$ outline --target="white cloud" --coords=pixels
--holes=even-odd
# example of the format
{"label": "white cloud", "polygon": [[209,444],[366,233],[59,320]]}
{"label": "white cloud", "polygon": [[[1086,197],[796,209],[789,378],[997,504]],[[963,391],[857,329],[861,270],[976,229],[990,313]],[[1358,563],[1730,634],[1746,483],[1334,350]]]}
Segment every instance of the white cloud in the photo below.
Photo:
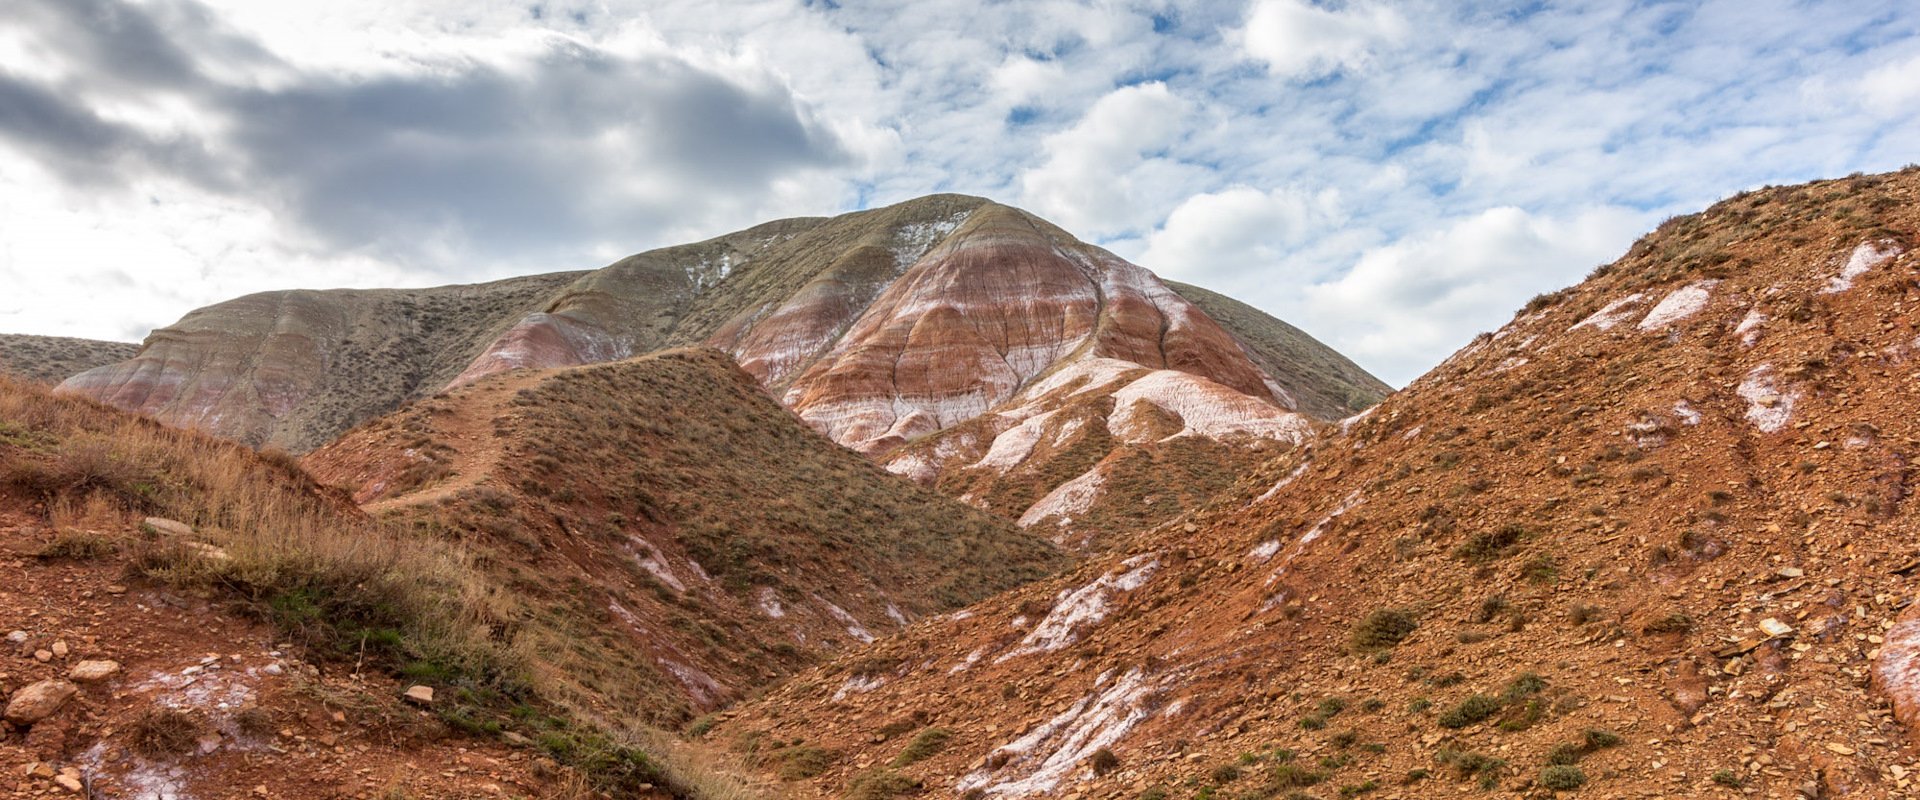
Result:
{"label": "white cloud", "polygon": [[1240,36],[1247,55],[1264,62],[1273,74],[1288,78],[1313,76],[1364,63],[1378,45],[1395,43],[1406,36],[1408,27],[1405,19],[1391,8],[1370,3],[1356,3],[1342,10],[1320,7],[1304,0],[1259,0],[1254,3]]}
{"label": "white cloud", "polygon": [[1270,270],[1310,234],[1338,224],[1342,219],[1338,190],[1329,188],[1313,194],[1289,188],[1266,191],[1238,185],[1219,192],[1198,194],[1185,200],[1167,216],[1166,222],[1150,235],[1138,262],[1164,275],[1187,281],[1231,280],[1234,275]]}
{"label": "white cloud", "polygon": [[1916,101],[1920,101],[1920,55],[1903,61],[1885,65],[1868,72],[1860,81],[1859,90],[1862,97],[1870,108],[1882,114],[1896,114],[1904,110],[1909,111]]}
{"label": "white cloud", "polygon": [[1192,105],[1172,93],[1164,83],[1155,82],[1120,88],[1101,98],[1072,127],[1049,136],[1044,141],[1045,161],[1022,176],[1023,197],[1034,210],[1082,236],[1112,236],[1148,226],[1159,216],[1165,195],[1155,191],[1176,180],[1186,169],[1169,159],[1152,153],[1170,145],[1184,128]]}
{"label": "white cloud", "polygon": [[1370,364],[1385,381],[1404,384],[1432,363],[1423,342],[1461,343],[1505,320],[1493,318],[1492,311],[1510,312],[1534,294],[1573,283],[1594,267],[1613,259],[1649,224],[1645,213],[1614,207],[1587,208],[1566,217],[1542,217],[1514,207],[1496,207],[1456,221],[1450,225],[1368,250],[1340,278],[1306,287],[1303,321],[1335,329],[1334,347]]}

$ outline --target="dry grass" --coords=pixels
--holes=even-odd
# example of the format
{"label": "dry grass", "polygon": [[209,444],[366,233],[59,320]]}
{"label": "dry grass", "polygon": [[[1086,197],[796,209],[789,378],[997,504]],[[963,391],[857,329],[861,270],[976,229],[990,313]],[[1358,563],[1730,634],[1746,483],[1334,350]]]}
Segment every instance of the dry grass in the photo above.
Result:
{"label": "dry grass", "polygon": [[206,721],[193,713],[173,708],[155,707],[142,714],[127,730],[127,740],[135,751],[144,756],[155,759],[170,759],[189,753],[197,746],[198,740],[207,730]]}
{"label": "dry grass", "polygon": [[[44,502],[50,520],[111,530],[128,528],[143,514],[178,519],[197,529],[190,541],[158,535],[134,544],[130,564],[148,577],[178,586],[214,590],[286,630],[320,657],[352,657],[408,675],[426,672],[476,703],[569,709],[559,678],[528,669],[516,606],[480,563],[481,555],[433,535],[368,518],[344,497],[315,483],[291,459],[261,456],[243,447],[196,433],[176,430],[84,400],[51,394],[44,388],[0,377],[0,494]],[[649,737],[646,756],[630,741],[636,734],[615,738],[578,723],[558,722],[570,732],[556,758],[581,770],[609,792],[643,782],[672,786],[685,797],[747,798],[703,759],[675,760],[668,736]],[[137,746],[160,755],[191,747],[199,729],[191,718],[156,710],[132,733]],[[60,556],[101,552],[94,539],[64,538],[55,541]]]}

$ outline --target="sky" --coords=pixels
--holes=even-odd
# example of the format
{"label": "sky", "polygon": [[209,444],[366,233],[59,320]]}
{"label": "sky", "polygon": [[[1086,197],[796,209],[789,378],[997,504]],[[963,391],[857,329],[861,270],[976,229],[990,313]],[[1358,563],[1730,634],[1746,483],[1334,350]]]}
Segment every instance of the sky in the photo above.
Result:
{"label": "sky", "polygon": [[1538,293],[1573,284],[1661,221],[1746,189],[1920,163],[1920,10],[1908,0],[1637,2],[1005,0],[738,0],[545,0],[515,4],[458,0],[0,0],[0,331],[136,341],[200,305],[269,289],[440,285],[602,265],[634,251],[710,237],[777,217],[834,214],[946,191],[981,195],[1025,208],[1164,276],[1226,292],[1303,328],[1397,386],[1410,381]]}

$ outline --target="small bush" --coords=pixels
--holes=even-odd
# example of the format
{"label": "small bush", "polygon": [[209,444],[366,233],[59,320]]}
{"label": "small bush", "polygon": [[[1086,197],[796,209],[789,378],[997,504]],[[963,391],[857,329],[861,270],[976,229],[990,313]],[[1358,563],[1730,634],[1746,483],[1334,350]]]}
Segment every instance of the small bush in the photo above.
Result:
{"label": "small bush", "polygon": [[1540,776],[1540,783],[1547,788],[1558,791],[1562,791],[1576,789],[1585,784],[1587,779],[1583,772],[1575,765],[1551,765],[1542,769]]}
{"label": "small bush", "polygon": [[1350,640],[1353,649],[1360,651],[1375,651],[1394,647],[1413,633],[1419,626],[1416,616],[1408,611],[1393,609],[1380,609],[1372,612],[1356,624],[1352,630]]}
{"label": "small bush", "polygon": [[1568,743],[1561,743],[1555,745],[1547,754],[1545,760],[1550,765],[1570,765],[1578,762],[1585,753],[1579,746]]}
{"label": "small bush", "polygon": [[894,767],[903,767],[924,759],[943,749],[953,734],[948,729],[935,727],[923,730],[912,739],[906,747],[890,764]]}
{"label": "small bush", "polygon": [[1453,553],[1456,558],[1475,563],[1485,563],[1503,556],[1528,533],[1526,528],[1517,524],[1509,524],[1493,531],[1485,532],[1476,535],[1456,547]]}
{"label": "small bush", "polygon": [[1622,743],[1621,736],[1605,729],[1591,728],[1583,731],[1583,744],[1590,751],[1615,747]]}
{"label": "small bush", "polygon": [[156,707],[144,712],[128,730],[129,743],[134,751],[150,759],[169,759],[191,752],[195,747],[206,726],[200,717],[182,710]]}
{"label": "small bush", "polygon": [[1493,716],[1501,710],[1502,704],[1497,698],[1476,694],[1467,698],[1457,705],[1442,713],[1438,720],[1438,724],[1445,728],[1456,729],[1463,728],[1483,721]]}
{"label": "small bush", "polygon": [[1502,699],[1507,702],[1514,702],[1522,698],[1544,691],[1548,685],[1545,679],[1534,673],[1528,672],[1516,676],[1503,690]]}
{"label": "small bush", "polygon": [[921,781],[900,773],[885,769],[877,769],[861,773],[850,782],[844,796],[848,800],[885,800],[918,791],[921,787]]}
{"label": "small bush", "polygon": [[1711,776],[1711,780],[1716,784],[1729,787],[1739,787],[1744,784],[1744,780],[1736,773],[1728,769],[1719,769]]}
{"label": "small bush", "polygon": [[1117,769],[1120,765],[1120,759],[1109,749],[1104,747],[1095,751],[1090,758],[1090,766],[1096,775],[1103,776]]}
{"label": "small bush", "polygon": [[1230,783],[1239,779],[1242,773],[1237,766],[1230,764],[1224,764],[1214,768],[1209,776],[1214,783],[1219,784]]}
{"label": "small bush", "polygon": [[95,531],[63,531],[36,552],[35,557],[44,560],[91,560],[114,554],[120,547],[118,539]]}
{"label": "small bush", "polygon": [[775,754],[775,759],[779,762],[776,773],[780,779],[788,781],[814,777],[824,773],[837,759],[837,753],[820,748],[811,746],[797,746],[784,749]]}

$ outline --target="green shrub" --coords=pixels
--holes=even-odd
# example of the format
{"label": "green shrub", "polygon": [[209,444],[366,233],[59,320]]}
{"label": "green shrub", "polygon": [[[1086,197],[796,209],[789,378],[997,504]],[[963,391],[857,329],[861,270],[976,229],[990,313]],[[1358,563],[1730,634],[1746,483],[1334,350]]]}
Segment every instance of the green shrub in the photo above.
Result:
{"label": "green shrub", "polygon": [[885,800],[918,791],[922,785],[919,780],[888,769],[875,769],[860,774],[850,782],[844,795],[845,800]]}
{"label": "green shrub", "polygon": [[1121,763],[1118,757],[1109,748],[1101,747],[1090,756],[1090,766],[1096,775],[1103,776],[1118,768]]}
{"label": "green shrub", "polygon": [[1503,705],[1497,698],[1476,694],[1467,698],[1455,706],[1442,713],[1438,720],[1438,724],[1445,728],[1456,729],[1463,728],[1484,721],[1500,711]]}
{"label": "green shrub", "polygon": [[924,759],[943,749],[953,734],[949,729],[935,727],[923,730],[913,738],[900,754],[893,759],[890,765],[894,767],[903,767]]}
{"label": "green shrub", "polygon": [[1576,789],[1585,784],[1587,779],[1583,772],[1575,765],[1551,765],[1542,769],[1540,776],[1540,783],[1547,788],[1559,791]]}
{"label": "green shrub", "polygon": [[1739,787],[1744,784],[1744,780],[1736,773],[1728,769],[1719,769],[1711,776],[1711,780],[1716,784],[1731,787]]}
{"label": "green shrub", "polygon": [[775,752],[774,757],[779,763],[775,773],[783,780],[788,781],[814,777],[824,773],[839,758],[836,753],[821,748],[810,746],[794,746]]}
{"label": "green shrub", "polygon": [[1372,612],[1357,623],[1351,631],[1350,643],[1356,651],[1375,651],[1394,647],[1413,633],[1419,627],[1417,617],[1409,611],[1394,609],[1380,609]]}
{"label": "green shrub", "polygon": [[1529,532],[1525,527],[1517,524],[1509,524],[1493,531],[1483,532],[1472,537],[1455,548],[1454,553],[1455,557],[1474,563],[1484,563],[1503,556]]}

